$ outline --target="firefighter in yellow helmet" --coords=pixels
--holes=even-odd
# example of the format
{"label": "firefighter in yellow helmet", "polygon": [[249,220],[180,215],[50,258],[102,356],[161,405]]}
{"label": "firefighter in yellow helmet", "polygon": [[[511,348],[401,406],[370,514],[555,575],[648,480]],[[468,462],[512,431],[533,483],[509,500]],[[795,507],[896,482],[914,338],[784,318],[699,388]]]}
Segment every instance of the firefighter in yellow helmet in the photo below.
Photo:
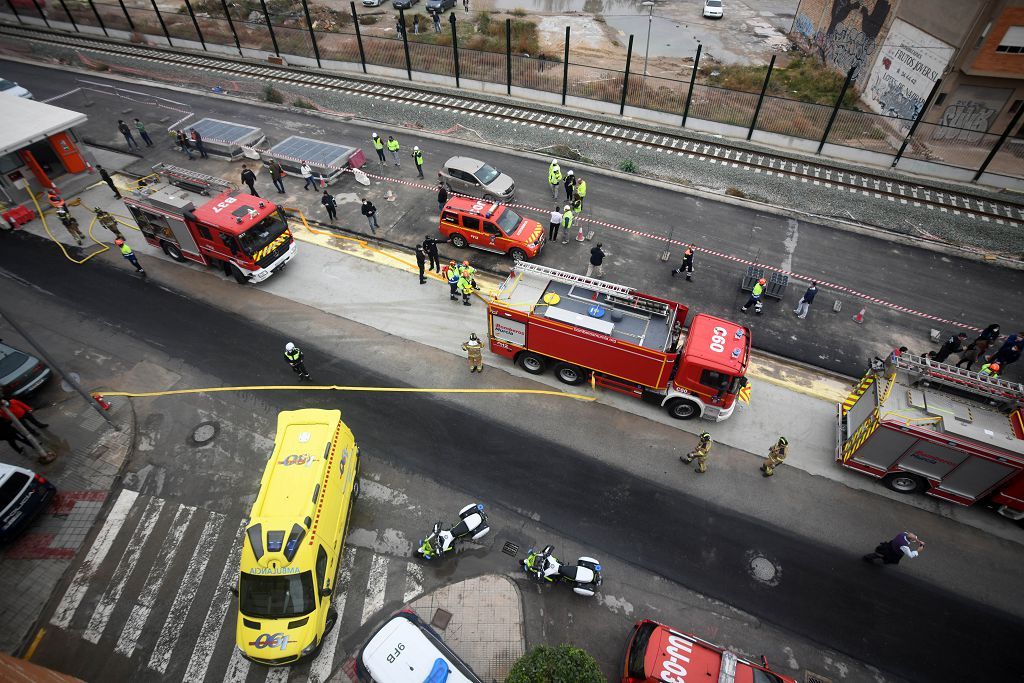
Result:
{"label": "firefighter in yellow helmet", "polygon": [[776,468],[784,462],[788,454],[788,441],[785,436],[780,436],[776,444],[770,447],[767,460],[761,465],[760,469],[765,477],[773,476]]}
{"label": "firefighter in yellow helmet", "polygon": [[713,444],[710,434],[705,431],[700,434],[698,438],[698,445],[685,456],[680,456],[680,460],[686,464],[690,464],[695,458],[697,461],[696,472],[701,473],[707,472],[707,460]]}
{"label": "firefighter in yellow helmet", "polygon": [[470,372],[478,372],[482,373],[482,353],[483,345],[475,333],[471,333],[468,341],[462,344],[462,349],[467,352],[470,370]]}

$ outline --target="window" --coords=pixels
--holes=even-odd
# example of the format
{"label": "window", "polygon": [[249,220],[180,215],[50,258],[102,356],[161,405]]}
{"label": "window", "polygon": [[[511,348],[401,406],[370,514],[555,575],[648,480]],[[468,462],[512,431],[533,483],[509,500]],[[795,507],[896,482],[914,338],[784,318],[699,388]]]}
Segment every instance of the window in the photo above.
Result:
{"label": "window", "polygon": [[200,234],[204,239],[208,240],[212,240],[212,236],[208,228],[204,226],[199,225],[197,227]]}
{"label": "window", "polygon": [[466,216],[463,216],[463,226],[469,229],[474,230],[480,230],[480,221],[478,218]]}
{"label": "window", "polygon": [[457,224],[457,216],[454,212],[446,211],[442,216],[442,221],[448,223]]}
{"label": "window", "polygon": [[1024,105],[1024,100],[1016,100],[1009,109],[1009,114],[1015,114],[1020,108],[1023,103]]}
{"label": "window", "polygon": [[489,233],[487,234],[498,236],[502,234],[494,223],[488,222],[484,222],[483,227],[484,232]]}
{"label": "window", "polygon": [[470,174],[460,170],[454,169],[450,169],[449,174],[454,178],[461,181],[466,182],[473,184],[476,184],[476,179]]}
{"label": "window", "polygon": [[316,566],[316,573],[318,585],[319,585],[322,591],[328,588],[328,577],[326,577],[328,561],[328,556],[322,545],[318,547]]}
{"label": "window", "polygon": [[996,52],[1018,54],[1024,51],[1024,26],[1010,26],[1007,30],[996,49]]}
{"label": "window", "polygon": [[17,471],[12,473],[8,479],[0,487],[0,509],[5,509],[16,501],[30,480],[26,474]]}
{"label": "window", "polygon": [[933,106],[939,106],[943,104],[947,97],[947,93],[940,93],[936,98]]}
{"label": "window", "polygon": [[710,370],[703,370],[700,379],[700,383],[705,386],[718,390],[724,391],[728,386],[730,376],[726,374]]}
{"label": "window", "polygon": [[270,575],[255,575],[244,572],[240,573],[239,590],[239,608],[243,615],[257,618],[274,619],[293,618],[310,613],[315,609],[314,586],[311,572],[307,571],[300,574]]}

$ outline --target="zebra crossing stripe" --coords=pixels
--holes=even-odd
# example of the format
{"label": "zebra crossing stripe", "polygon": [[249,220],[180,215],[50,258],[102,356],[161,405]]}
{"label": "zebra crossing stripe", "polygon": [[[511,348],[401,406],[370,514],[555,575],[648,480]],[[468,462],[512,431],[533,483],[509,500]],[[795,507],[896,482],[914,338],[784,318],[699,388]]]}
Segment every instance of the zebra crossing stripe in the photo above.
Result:
{"label": "zebra crossing stripe", "polygon": [[130,658],[134,650],[145,624],[149,617],[162,584],[196,508],[184,505],[179,507],[162,545],[160,554],[152,570],[149,574],[137,602],[126,621],[115,647],[115,652]]}
{"label": "zebra crossing stripe", "polygon": [[[351,581],[356,551],[355,547],[348,546],[345,550],[339,572],[334,585],[336,590],[333,602],[333,606],[338,616],[333,629],[326,636],[320,651],[310,666],[308,677],[310,683],[326,683],[331,675],[335,653],[341,629],[341,618],[345,611],[347,594],[351,588]],[[344,586],[344,592],[338,591]]]}
{"label": "zebra crossing stripe", "polygon": [[83,638],[94,645],[98,643],[109,621],[112,612],[120,598],[125,586],[137,563],[143,548],[152,532],[165,503],[163,499],[151,498],[144,511],[129,542],[126,550],[112,576],[110,586],[100,599],[84,632]]}
{"label": "zebra crossing stripe", "polygon": [[287,683],[290,675],[291,667],[287,666],[281,666],[272,668],[268,671],[265,679],[266,683]]}
{"label": "zebra crossing stripe", "polygon": [[[250,662],[242,656],[240,649],[233,645],[232,650],[232,655],[223,679],[224,683],[244,683],[248,676],[250,666]],[[193,680],[186,676],[185,680]]]}
{"label": "zebra crossing stripe", "polygon": [[138,496],[138,492],[122,489],[110,510],[101,530],[96,537],[76,575],[68,587],[50,622],[54,626],[64,629],[68,628],[94,576],[110,549],[127,515]]}
{"label": "zebra crossing stripe", "polygon": [[[198,637],[183,680],[198,682],[204,681],[224,621],[231,598],[230,585],[238,575],[244,530],[248,520],[242,520],[210,604],[211,605]],[[238,648],[232,645],[235,655],[239,654]]]}
{"label": "zebra crossing stripe", "polygon": [[360,624],[364,624],[379,611],[383,608],[387,578],[388,557],[374,553],[371,563]]}
{"label": "zebra crossing stripe", "polygon": [[148,664],[149,668],[157,671],[161,674],[165,673],[185,619],[191,606],[200,583],[199,577],[203,576],[210,557],[210,552],[226,516],[219,513],[211,513],[186,569],[184,578],[174,599]]}
{"label": "zebra crossing stripe", "polygon": [[418,564],[410,562],[407,566],[406,587],[403,597],[403,603],[408,603],[420,595],[423,591],[423,568]]}

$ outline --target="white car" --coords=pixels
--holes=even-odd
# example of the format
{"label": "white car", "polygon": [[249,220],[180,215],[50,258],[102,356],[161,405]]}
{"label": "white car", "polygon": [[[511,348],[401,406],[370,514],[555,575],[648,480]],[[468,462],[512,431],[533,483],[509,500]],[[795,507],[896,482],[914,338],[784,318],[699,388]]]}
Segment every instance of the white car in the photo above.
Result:
{"label": "white car", "polygon": [[381,5],[383,0],[361,0],[364,7],[377,7]]}
{"label": "white car", "polygon": [[15,82],[0,78],[0,92],[7,94],[29,99],[34,99],[32,93]]}
{"label": "white car", "polygon": [[703,17],[708,18],[723,18],[723,5],[721,0],[705,0],[703,12]]}

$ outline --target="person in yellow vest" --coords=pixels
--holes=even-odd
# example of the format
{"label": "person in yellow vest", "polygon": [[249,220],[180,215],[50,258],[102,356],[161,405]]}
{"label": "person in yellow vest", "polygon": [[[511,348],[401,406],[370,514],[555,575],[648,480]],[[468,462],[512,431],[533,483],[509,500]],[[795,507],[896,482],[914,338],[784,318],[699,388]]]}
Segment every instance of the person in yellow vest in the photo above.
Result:
{"label": "person in yellow vest", "polygon": [[713,444],[710,434],[705,431],[700,434],[698,438],[698,443],[694,449],[689,452],[686,456],[680,456],[680,460],[686,464],[690,464],[695,458],[697,461],[697,466],[694,470],[699,473],[706,473],[707,469],[707,460]]}
{"label": "person in yellow vest", "polygon": [[763,308],[763,304],[761,298],[767,280],[761,277],[754,285],[751,291],[751,295],[746,303],[740,310],[745,313],[751,305],[755,305],[755,313],[760,314]]}
{"label": "person in yellow vest", "polygon": [[412,157],[417,171],[420,178],[424,178],[423,167],[424,160],[422,151],[420,150],[418,146],[414,146]]}
{"label": "person in yellow vest", "polygon": [[463,301],[463,305],[467,306],[471,306],[470,297],[474,289],[472,285],[471,276],[465,271],[461,271],[457,285],[458,291],[461,293]]}
{"label": "person in yellow vest", "polygon": [[400,146],[397,140],[393,136],[389,136],[387,143],[387,147],[390,153],[396,167],[400,167],[400,160],[398,152],[399,152]]}
{"label": "person in yellow vest", "polygon": [[442,270],[442,274],[446,279],[450,287],[450,300],[457,301],[459,292],[458,285],[460,277],[460,271],[456,261],[452,260]]}
{"label": "person in yellow vest", "polygon": [[119,247],[123,257],[127,260],[136,268],[137,272],[145,275],[145,271],[141,266],[131,247],[127,244],[123,238],[119,238],[115,240],[115,245]]}
{"label": "person in yellow vest", "polygon": [[464,260],[459,267],[460,273],[466,276],[469,281],[475,286],[475,275],[476,269],[469,264],[468,260]]}
{"label": "person in yellow vest", "polygon": [[760,469],[765,477],[769,477],[774,475],[775,468],[782,464],[785,460],[788,454],[788,441],[784,436],[780,436],[776,444],[770,447],[767,460],[761,465]]}
{"label": "person in yellow vest", "polygon": [[550,166],[549,164],[548,180],[553,199],[557,199],[559,186],[562,180],[562,174],[557,159],[552,159]]}
{"label": "person in yellow vest", "polygon": [[569,238],[569,232],[574,221],[574,215],[569,205],[565,205],[562,216],[562,244],[568,244]]}
{"label": "person in yellow vest", "polygon": [[587,184],[585,179],[579,178],[575,187],[575,198],[579,205],[579,210],[575,212],[580,213],[583,209],[584,200],[587,192]]}
{"label": "person in yellow vest", "polygon": [[482,351],[483,345],[475,333],[471,333],[468,341],[462,344],[462,349],[467,352],[470,372],[478,372],[482,373]]}
{"label": "person in yellow vest", "polygon": [[998,377],[1001,368],[999,362],[991,362],[983,365],[980,371],[980,374],[990,376],[994,378]]}
{"label": "person in yellow vest", "polygon": [[380,163],[383,167],[386,163],[386,158],[384,150],[384,142],[382,141],[377,133],[373,133],[371,138],[374,148],[377,153]]}

